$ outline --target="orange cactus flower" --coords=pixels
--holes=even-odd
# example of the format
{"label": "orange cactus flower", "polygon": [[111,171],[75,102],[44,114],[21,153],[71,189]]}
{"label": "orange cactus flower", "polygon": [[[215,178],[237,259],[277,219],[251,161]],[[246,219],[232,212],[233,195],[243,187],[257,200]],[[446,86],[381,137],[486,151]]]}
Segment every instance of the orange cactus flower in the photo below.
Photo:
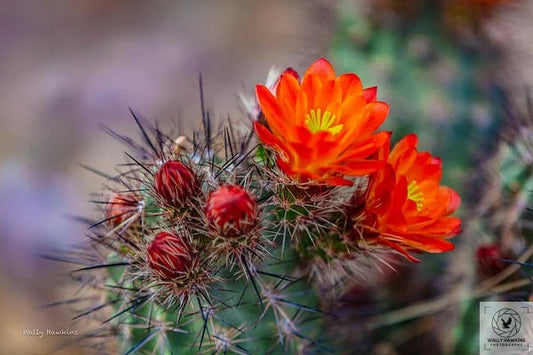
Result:
{"label": "orange cactus flower", "polygon": [[407,252],[411,250],[439,253],[454,250],[454,245],[446,239],[460,233],[461,222],[459,218],[450,216],[460,205],[460,197],[453,189],[440,185],[442,173],[442,163],[440,159],[433,156],[428,152],[417,152],[417,135],[409,134],[400,141],[389,154],[389,143],[379,153],[380,157],[387,160],[389,164],[383,169],[371,176],[366,197],[364,222],[370,231],[368,240],[382,245],[386,245],[400,252],[413,261],[419,261]]}
{"label": "orange cactus flower", "polygon": [[300,84],[295,71],[288,71],[282,74],[274,92],[264,85],[257,85],[256,89],[258,100],[269,128],[258,122],[254,123],[255,130],[262,143],[276,152],[277,165],[287,175],[301,182],[312,181],[334,185],[349,185],[353,183],[344,177],[364,176],[381,168],[385,165],[384,161],[369,159],[388,140],[389,132],[373,133],[383,123],[390,109],[387,104],[376,100],[377,87],[364,89],[358,76],[354,74],[336,75],[330,63],[325,59],[321,58],[311,65],[305,73]]}

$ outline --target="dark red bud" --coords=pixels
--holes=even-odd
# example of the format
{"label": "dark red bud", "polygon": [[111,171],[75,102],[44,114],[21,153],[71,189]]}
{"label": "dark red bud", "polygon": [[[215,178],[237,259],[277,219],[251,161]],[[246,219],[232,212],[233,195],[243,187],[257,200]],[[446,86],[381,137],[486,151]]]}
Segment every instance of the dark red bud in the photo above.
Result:
{"label": "dark red bud", "polygon": [[183,275],[188,271],[192,264],[191,247],[187,240],[176,235],[166,232],[161,232],[156,235],[154,239],[149,245],[147,249],[147,256],[149,267],[153,270],[164,280],[169,280],[179,276]]}
{"label": "dark red bud", "polygon": [[105,218],[107,219],[107,223],[112,227],[116,227],[132,216],[137,212],[138,204],[138,197],[132,194],[126,195],[116,194],[108,201],[106,206],[105,213]]}
{"label": "dark red bud", "polygon": [[196,186],[196,177],[193,171],[186,165],[179,161],[166,161],[156,173],[154,177],[154,188],[157,194],[166,204],[177,207],[181,207],[186,199],[188,199],[193,193]]}
{"label": "dark red bud", "polygon": [[481,276],[486,277],[490,277],[495,275],[504,270],[509,264],[503,261],[497,259],[505,259],[502,254],[501,247],[497,244],[486,244],[478,247],[476,251],[477,266],[478,272]]}
{"label": "dark red bud", "polygon": [[209,194],[206,204],[205,211],[210,226],[216,230],[221,236],[231,237],[241,235],[249,232],[257,225],[258,209],[257,202],[246,190],[239,186],[233,185],[223,185]]}

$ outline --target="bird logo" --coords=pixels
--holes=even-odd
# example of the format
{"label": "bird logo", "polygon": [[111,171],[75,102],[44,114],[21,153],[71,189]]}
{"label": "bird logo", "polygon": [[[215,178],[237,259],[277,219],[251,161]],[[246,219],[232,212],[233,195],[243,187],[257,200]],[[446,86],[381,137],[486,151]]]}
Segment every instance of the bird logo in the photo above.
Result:
{"label": "bird logo", "polygon": [[510,308],[502,308],[495,313],[492,319],[492,328],[494,332],[499,336],[503,338],[509,338],[514,336],[520,331],[521,325],[521,318],[517,312]]}
{"label": "bird logo", "polygon": [[512,319],[510,316],[509,318],[506,322],[503,318],[501,319],[500,319],[502,323],[503,329],[510,329],[510,325],[512,321]]}

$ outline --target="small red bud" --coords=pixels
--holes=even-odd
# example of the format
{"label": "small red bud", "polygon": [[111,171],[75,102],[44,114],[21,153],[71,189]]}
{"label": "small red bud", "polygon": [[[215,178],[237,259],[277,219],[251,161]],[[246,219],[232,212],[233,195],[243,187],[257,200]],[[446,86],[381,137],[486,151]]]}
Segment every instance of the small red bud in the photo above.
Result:
{"label": "small red bud", "polygon": [[250,232],[257,223],[258,208],[255,200],[246,190],[239,186],[233,185],[223,185],[209,194],[206,204],[205,211],[209,223],[220,235],[228,237],[236,236]]}
{"label": "small red bud", "polygon": [[191,169],[180,161],[166,161],[156,173],[154,177],[154,187],[157,194],[160,197],[168,204],[177,207],[182,206],[184,201],[193,194],[194,189],[196,185],[196,179],[195,175]]}
{"label": "small red bud", "polygon": [[191,250],[190,244],[184,239],[174,234],[166,232],[161,232],[156,235],[154,239],[149,245],[147,249],[147,256],[149,267],[157,273],[163,280],[169,280],[184,274],[190,267],[192,263]]}
{"label": "small red bud", "polygon": [[496,259],[505,259],[502,253],[501,248],[498,244],[486,244],[478,247],[476,251],[477,265],[478,272],[481,276],[486,277],[494,276],[505,269],[509,264],[501,260]]}
{"label": "small red bud", "polygon": [[138,204],[138,200],[136,196],[132,194],[126,195],[116,194],[108,201],[106,206],[105,213],[105,218],[107,219],[107,223],[112,227],[116,227],[132,216],[136,213]]}

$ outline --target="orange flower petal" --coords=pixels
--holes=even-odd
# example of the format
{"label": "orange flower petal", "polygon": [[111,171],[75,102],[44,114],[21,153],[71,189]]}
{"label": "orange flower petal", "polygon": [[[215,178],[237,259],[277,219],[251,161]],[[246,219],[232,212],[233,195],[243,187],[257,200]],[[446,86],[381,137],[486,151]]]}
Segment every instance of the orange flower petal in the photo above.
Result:
{"label": "orange flower petal", "polygon": [[284,143],[280,139],[275,136],[265,127],[258,122],[254,122],[254,128],[260,140],[267,146],[274,148],[281,149],[283,153],[287,154],[287,150]]}
{"label": "orange flower petal", "polygon": [[323,182],[329,185],[336,186],[352,186],[353,184],[353,182],[351,181],[338,176],[332,176],[325,178]]}
{"label": "orange flower petal", "polygon": [[411,236],[410,234],[409,238],[404,239],[403,242],[405,244],[415,248],[421,250],[431,253],[440,253],[450,251],[455,249],[455,246],[450,242],[446,240],[437,237],[421,236]]}
{"label": "orange flower petal", "polygon": [[304,74],[304,82],[306,77],[317,77],[320,81],[325,82],[329,80],[335,80],[336,76],[335,72],[329,61],[324,58],[321,58],[316,61],[308,68]]}
{"label": "orange flower petal", "polygon": [[294,78],[297,82],[299,80],[299,76],[298,72],[294,70],[295,69],[289,67],[282,73],[282,77],[286,77],[290,76]]}
{"label": "orange flower petal", "polygon": [[295,117],[294,115],[292,124],[297,127],[302,126],[305,124],[305,117],[308,113],[309,101],[307,95],[305,91],[301,90],[298,95],[295,110]]}
{"label": "orange flower petal", "polygon": [[269,126],[273,132],[277,136],[283,136],[287,129],[286,123],[284,119],[284,113],[279,104],[277,100],[273,95],[268,88],[262,85],[257,85],[256,88],[257,97],[261,107],[263,113]]}
{"label": "orange flower petal", "polygon": [[[319,108],[330,111],[327,109],[330,104],[335,104],[342,100],[342,91],[340,86],[336,85],[336,81],[326,81],[321,89],[315,97],[315,100],[313,106],[315,109]],[[331,112],[334,114],[336,112]]]}
{"label": "orange flower petal", "polygon": [[375,131],[385,120],[389,112],[389,105],[383,102],[377,101],[373,101],[375,102],[368,103],[365,108],[365,114],[362,119],[361,124],[363,128],[360,132],[361,135],[364,136],[368,135]]}
{"label": "orange flower petal", "polygon": [[345,175],[354,176],[362,176],[370,174],[378,170],[383,168],[387,163],[383,161],[373,160],[368,160],[362,159],[360,160],[355,160],[342,162],[342,165],[333,165],[331,166],[335,171]]}
{"label": "orange flower petal", "polygon": [[384,244],[397,251],[403,255],[409,260],[416,263],[420,263],[419,259],[414,257],[408,253],[405,249],[401,247],[397,244],[393,242],[391,242],[385,239],[383,239],[379,241],[380,244]]}
{"label": "orange flower petal", "polygon": [[406,151],[416,149],[418,139],[416,135],[417,134],[410,133],[412,134],[409,134],[403,138],[398,142],[390,153],[390,157],[389,160],[394,166],[394,162],[398,162],[398,156],[402,154],[405,154]]}
{"label": "orange flower petal", "polygon": [[288,142],[288,146],[294,154],[297,160],[294,165],[295,170],[299,167],[304,167],[307,165],[311,164],[313,158],[314,150],[306,144],[295,142]]}
{"label": "orange flower petal", "polygon": [[365,109],[366,103],[365,99],[359,95],[351,96],[345,99],[341,104],[340,111],[341,121],[346,125],[346,129],[352,134],[359,134],[360,129],[359,128],[361,124],[360,120],[363,114]]}
{"label": "orange flower petal", "polygon": [[388,134],[384,143],[380,148],[377,153],[377,159],[382,160],[389,161],[390,145],[390,138],[392,134],[392,132],[386,132],[384,133],[388,133]]}
{"label": "orange flower petal", "polygon": [[304,76],[301,86],[301,90],[306,94],[308,102],[309,108],[317,108],[315,102],[315,98],[318,93],[322,90],[324,83],[316,76]]}
{"label": "orange flower petal", "polygon": [[298,95],[300,89],[300,85],[297,78],[292,74],[283,73],[280,79],[279,85],[277,86],[276,97],[278,98],[282,98],[287,101],[290,105],[295,106]]}
{"label": "orange flower petal", "polygon": [[375,86],[363,90],[363,97],[366,99],[367,103],[376,101],[377,97],[377,87]]}
{"label": "orange flower petal", "polygon": [[[424,225],[422,226],[418,225],[412,225],[412,235],[424,235],[442,238],[451,237],[461,232],[461,220],[456,217],[442,217],[433,221],[433,223]],[[421,228],[418,230],[416,229]]]}
{"label": "orange flower petal", "polygon": [[344,74],[339,76],[336,81],[338,86],[342,89],[342,100],[346,99],[352,96],[359,96],[362,92],[364,93],[361,81],[359,77],[355,74]]}
{"label": "orange flower petal", "polygon": [[[379,151],[383,146],[389,142],[391,132],[380,132],[376,134],[354,143],[352,148],[348,149],[349,155],[347,154],[341,158],[343,160],[359,159],[362,158],[367,157]],[[387,159],[378,159],[384,161]]]}
{"label": "orange flower petal", "polygon": [[445,204],[447,207],[446,214],[450,214],[457,210],[460,206],[461,202],[461,198],[460,197],[456,191],[446,186],[441,186],[439,190],[439,194],[438,195],[441,200],[442,201],[446,201]]}

